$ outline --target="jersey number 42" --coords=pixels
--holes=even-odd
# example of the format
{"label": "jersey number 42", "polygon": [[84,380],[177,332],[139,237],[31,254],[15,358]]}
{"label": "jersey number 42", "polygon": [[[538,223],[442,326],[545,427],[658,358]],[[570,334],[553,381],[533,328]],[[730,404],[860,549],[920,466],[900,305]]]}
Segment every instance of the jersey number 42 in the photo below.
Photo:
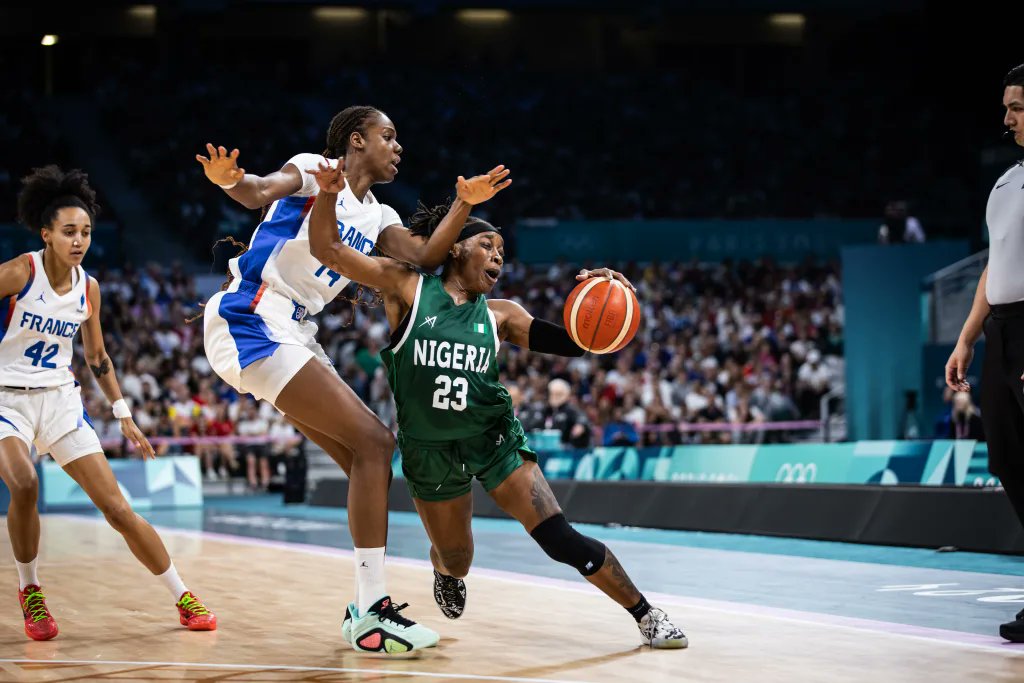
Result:
{"label": "jersey number 42", "polygon": [[45,347],[45,341],[39,341],[31,346],[25,351],[24,355],[32,360],[32,366],[40,366],[47,369],[53,369],[58,368],[56,364],[51,362],[54,357],[59,353],[59,344],[53,344],[49,347]]}

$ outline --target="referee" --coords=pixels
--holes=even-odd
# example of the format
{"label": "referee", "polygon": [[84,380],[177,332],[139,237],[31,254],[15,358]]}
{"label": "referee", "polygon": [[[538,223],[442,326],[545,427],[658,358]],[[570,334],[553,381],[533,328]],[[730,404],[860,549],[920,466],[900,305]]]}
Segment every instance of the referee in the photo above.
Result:
{"label": "referee", "polygon": [[[982,369],[981,414],[988,447],[990,473],[998,476],[1018,516],[1024,525],[1024,271],[1020,268],[1024,260],[1024,160],[1006,170],[996,182],[987,200],[986,217],[990,238],[988,263],[980,279],[972,307],[956,346],[945,367],[946,384],[954,390],[969,391],[966,373],[974,354],[974,345],[983,330],[986,338],[986,351]],[[1018,146],[1024,147],[1024,63],[1009,71],[1003,81],[1004,124]],[[1024,643],[1024,609],[1012,621],[1001,625],[1000,634],[1005,640]]]}

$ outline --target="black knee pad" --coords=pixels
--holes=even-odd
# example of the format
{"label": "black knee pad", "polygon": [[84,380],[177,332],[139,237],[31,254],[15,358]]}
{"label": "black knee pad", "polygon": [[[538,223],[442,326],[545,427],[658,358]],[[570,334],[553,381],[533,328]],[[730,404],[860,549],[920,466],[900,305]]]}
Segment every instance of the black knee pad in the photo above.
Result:
{"label": "black knee pad", "polygon": [[564,514],[560,513],[542,522],[530,534],[550,558],[573,567],[584,576],[589,576],[600,570],[603,565],[607,549],[601,542],[581,534],[566,521]]}

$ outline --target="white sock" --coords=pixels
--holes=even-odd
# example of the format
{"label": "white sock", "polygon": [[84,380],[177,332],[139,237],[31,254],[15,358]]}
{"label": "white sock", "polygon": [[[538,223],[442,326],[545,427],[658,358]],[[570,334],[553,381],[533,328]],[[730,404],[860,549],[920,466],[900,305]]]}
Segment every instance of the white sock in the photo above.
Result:
{"label": "white sock", "polygon": [[28,563],[22,563],[15,560],[19,576],[20,585],[19,590],[23,590],[28,585],[39,585],[39,581],[37,575],[37,557]]}
{"label": "white sock", "polygon": [[175,602],[179,600],[182,594],[188,590],[179,576],[172,561],[167,571],[162,574],[158,575],[158,577],[175,599]]}
{"label": "white sock", "polygon": [[384,563],[385,547],[378,548],[355,548],[355,568],[357,583],[357,606],[360,616],[365,615],[371,606],[387,594],[385,580]]}

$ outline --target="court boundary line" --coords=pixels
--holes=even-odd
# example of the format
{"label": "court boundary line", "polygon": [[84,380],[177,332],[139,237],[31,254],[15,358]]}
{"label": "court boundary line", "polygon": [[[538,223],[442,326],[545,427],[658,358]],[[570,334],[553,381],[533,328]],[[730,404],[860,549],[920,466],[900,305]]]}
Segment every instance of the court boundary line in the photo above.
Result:
{"label": "court boundary line", "polygon": [[[957,645],[968,648],[999,652],[1016,657],[1024,656],[1024,647],[995,636],[855,617],[844,616],[744,603],[644,591],[649,601],[742,616],[752,616],[804,624],[813,624]],[[346,549],[305,543],[273,540],[219,532],[178,528],[153,525],[162,534],[177,535],[192,538],[210,538],[228,543],[294,550],[331,557],[354,558],[354,551]],[[534,587],[539,585],[571,592],[596,596],[602,595],[600,591],[589,583],[487,568],[473,567],[472,575]],[[433,565],[427,560],[388,555],[386,563],[433,572]],[[48,516],[106,525],[105,519],[66,513],[51,513]]]}
{"label": "court boundary line", "polygon": [[565,679],[549,679],[417,671],[405,671],[386,669],[372,669],[341,667],[323,667],[288,665],[263,665],[189,662],[133,661],[118,660],[44,659],[18,659],[0,658],[0,663],[27,664],[41,664],[46,663],[76,665],[147,666],[155,668],[166,667],[189,667],[215,669],[238,669],[258,671],[284,671],[307,672],[352,673],[375,674],[389,676],[395,675],[412,677],[494,681],[509,683],[586,683],[585,681]]}

